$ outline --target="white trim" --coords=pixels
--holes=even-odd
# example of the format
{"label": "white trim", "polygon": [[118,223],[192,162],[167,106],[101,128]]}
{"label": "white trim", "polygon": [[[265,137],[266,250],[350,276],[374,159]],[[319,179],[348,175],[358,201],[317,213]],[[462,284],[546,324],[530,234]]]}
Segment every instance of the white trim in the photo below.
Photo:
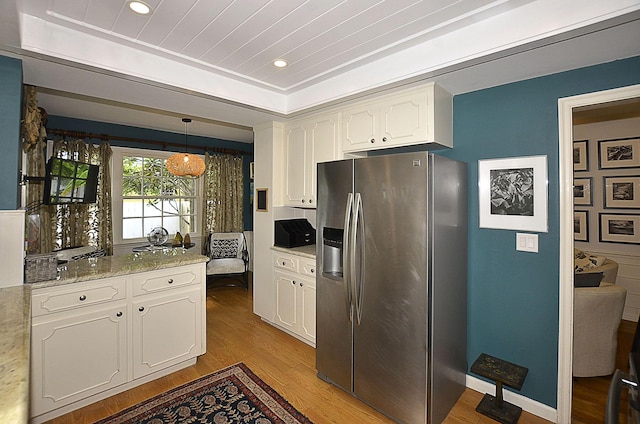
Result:
{"label": "white trim", "polygon": [[558,416],[558,423],[571,423],[572,383],[573,311],[573,169],[572,151],[573,147],[573,109],[579,107],[631,98],[640,97],[640,84],[626,87],[564,98],[558,99],[559,145],[559,182],[560,220],[559,305],[558,373],[557,406]]}
{"label": "white trim", "polygon": [[[520,394],[505,389],[503,392],[503,396],[504,400],[520,407],[525,411],[552,422],[566,422],[564,421],[557,421],[557,410],[549,406],[526,397]],[[495,396],[496,386],[493,384],[467,374],[466,377],[466,387],[481,393],[488,393]]]}
{"label": "white trim", "polygon": [[[113,155],[111,161],[111,190],[112,194],[121,193],[122,181],[122,162],[121,158],[126,155],[159,158],[165,159],[175,153],[174,151],[165,151],[112,146]],[[119,245],[135,243],[137,246],[141,243],[147,243],[146,237],[122,240],[122,196],[118,196],[112,195],[112,218],[113,240],[114,246]],[[202,222],[201,222],[203,195],[203,178],[198,178],[196,185],[197,210],[195,212],[196,229],[195,234],[200,235]],[[204,159],[204,156],[200,155]]]}

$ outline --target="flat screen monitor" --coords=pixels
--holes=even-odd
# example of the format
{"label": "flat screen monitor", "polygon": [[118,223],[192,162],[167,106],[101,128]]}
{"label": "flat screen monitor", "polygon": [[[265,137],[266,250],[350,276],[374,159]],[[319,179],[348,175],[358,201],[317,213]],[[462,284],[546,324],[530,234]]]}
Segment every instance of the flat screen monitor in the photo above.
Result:
{"label": "flat screen monitor", "polygon": [[60,158],[52,158],[47,162],[46,171],[43,203],[47,205],[58,204],[81,203],[96,203],[98,172],[99,166]]}

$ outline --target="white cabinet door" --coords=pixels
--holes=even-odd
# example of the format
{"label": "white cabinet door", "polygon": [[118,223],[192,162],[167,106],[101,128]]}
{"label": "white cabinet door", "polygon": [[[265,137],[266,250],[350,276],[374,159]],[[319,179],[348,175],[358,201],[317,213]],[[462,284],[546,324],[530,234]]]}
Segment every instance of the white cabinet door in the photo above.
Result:
{"label": "white cabinet door", "polygon": [[315,281],[306,279],[300,278],[298,282],[297,292],[299,308],[298,313],[300,320],[299,332],[301,336],[314,343],[315,343],[316,333],[316,294]]}
{"label": "white cabinet door", "polygon": [[422,86],[396,92],[371,101],[358,104],[343,111],[342,126],[342,144],[343,152],[354,152],[420,144],[431,144],[438,147],[452,147],[452,96],[440,87],[434,84],[427,84]]}
{"label": "white cabinet door", "polygon": [[294,275],[285,274],[274,270],[274,276],[276,295],[276,314],[275,318],[278,325],[292,332],[297,332],[298,325],[297,316],[297,310],[296,283]]}
{"label": "white cabinet door", "polygon": [[342,157],[339,149],[340,145],[338,141],[340,120],[337,113],[296,122],[289,124],[285,127],[284,144],[285,167],[284,174],[284,191],[283,202],[287,206],[314,208],[316,200],[316,173],[317,163],[335,160]]}
{"label": "white cabinet door", "polygon": [[311,155],[307,138],[307,131],[305,123],[299,123],[285,129],[285,138],[284,142],[285,156],[285,177],[284,198],[285,204],[296,206],[301,205],[306,202],[309,195],[307,191],[310,182],[306,181],[307,175],[306,168],[307,161],[312,160],[307,156]]}
{"label": "white cabinet door", "polygon": [[125,302],[119,302],[105,307],[88,307],[35,319],[32,326],[31,343],[31,416],[36,416],[127,382],[127,306]]}
{"label": "white cabinet door", "polygon": [[136,298],[133,303],[132,319],[133,323],[133,373],[135,379],[197,356],[202,350],[201,341],[201,334],[204,317],[202,317],[202,301],[201,288],[195,288],[173,290],[161,295],[149,295]]}

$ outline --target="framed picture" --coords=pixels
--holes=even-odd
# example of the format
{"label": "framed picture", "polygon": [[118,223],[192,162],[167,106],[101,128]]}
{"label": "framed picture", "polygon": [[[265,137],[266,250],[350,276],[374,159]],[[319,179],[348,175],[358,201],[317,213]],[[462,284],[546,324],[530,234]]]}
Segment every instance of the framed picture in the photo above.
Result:
{"label": "framed picture", "polygon": [[604,208],[640,208],[640,176],[622,176],[620,177],[603,177],[604,183]]}
{"label": "framed picture", "polygon": [[589,238],[589,234],[588,227],[589,221],[588,219],[589,215],[588,211],[574,211],[574,240],[587,242]]}
{"label": "framed picture", "polygon": [[547,213],[548,195],[547,156],[529,156],[524,157],[484,160],[478,160],[479,183],[479,227],[484,228],[506,229],[543,232],[548,232],[548,218]]}
{"label": "framed picture", "polygon": [[606,242],[640,244],[640,214],[615,214],[599,213],[600,233],[600,242]]}
{"label": "framed picture", "polygon": [[573,141],[573,163],[574,171],[588,171],[589,167],[588,154],[588,140],[584,140],[580,141]]}
{"label": "framed picture", "polygon": [[585,178],[574,178],[573,191],[574,205],[588,206],[592,205],[591,187],[592,185],[592,177],[587,177]]}
{"label": "framed picture", "polygon": [[598,149],[599,155],[599,165],[600,169],[624,168],[640,166],[640,138],[626,138],[624,139],[600,140]]}

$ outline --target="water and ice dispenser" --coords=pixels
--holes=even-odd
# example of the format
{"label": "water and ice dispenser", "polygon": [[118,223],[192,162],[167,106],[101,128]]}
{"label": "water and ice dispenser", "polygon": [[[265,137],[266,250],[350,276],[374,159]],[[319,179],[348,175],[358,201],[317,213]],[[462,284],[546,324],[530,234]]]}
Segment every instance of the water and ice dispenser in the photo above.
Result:
{"label": "water and ice dispenser", "polygon": [[322,231],[323,247],[322,245],[323,252],[322,275],[327,278],[338,280],[342,280],[343,276],[343,238],[344,230],[335,228],[324,227]]}

